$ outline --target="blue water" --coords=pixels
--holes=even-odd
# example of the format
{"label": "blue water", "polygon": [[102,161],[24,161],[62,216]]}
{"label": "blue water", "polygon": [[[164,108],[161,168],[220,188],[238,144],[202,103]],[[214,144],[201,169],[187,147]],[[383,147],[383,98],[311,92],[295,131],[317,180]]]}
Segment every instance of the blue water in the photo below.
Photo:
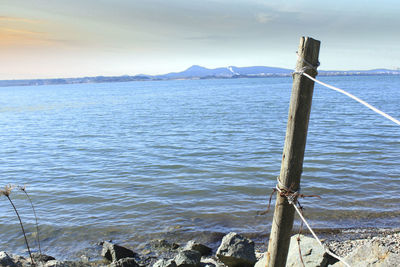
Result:
{"label": "blue water", "polygon": [[[77,258],[83,249],[89,254],[99,240],[111,239],[134,248],[153,238],[168,237],[183,242],[195,237],[206,242],[216,233],[235,231],[242,233],[264,234],[269,231],[272,215],[256,216],[257,212],[266,209],[267,200],[279,174],[292,82],[290,77],[278,78],[171,81],[63,85],[0,88],[0,187],[7,184],[26,185],[38,213],[43,251],[62,258]],[[322,199],[304,199],[305,215],[315,228],[399,227],[400,211],[400,127],[344,96],[321,86],[315,86],[302,180],[303,193],[321,195]],[[400,76],[360,76],[356,77],[321,77],[322,80],[347,90],[395,117],[400,119]],[[24,254],[24,243],[16,216],[3,195],[0,199],[0,249]],[[34,219],[29,204],[22,193],[15,189],[11,195],[20,212],[33,247],[35,234]]]}

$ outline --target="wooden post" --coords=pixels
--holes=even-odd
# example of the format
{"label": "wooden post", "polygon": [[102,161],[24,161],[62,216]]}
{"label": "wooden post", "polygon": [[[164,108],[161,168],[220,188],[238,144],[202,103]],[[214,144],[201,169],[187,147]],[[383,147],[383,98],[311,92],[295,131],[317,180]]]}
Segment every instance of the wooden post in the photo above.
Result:
{"label": "wooden post", "polygon": [[[314,86],[314,82],[304,76],[296,73],[294,77],[288,118],[287,129],[279,179],[282,185],[294,191],[299,190],[302,170],[305,147]],[[293,206],[289,204],[285,197],[281,197],[278,192],[271,230],[267,255],[267,267],[285,267],[290,243],[290,237],[293,225],[295,211]],[[318,61],[320,42],[308,37],[302,37],[300,40],[296,70],[301,70],[304,66],[306,73],[315,77],[317,72],[308,65],[317,66]]]}

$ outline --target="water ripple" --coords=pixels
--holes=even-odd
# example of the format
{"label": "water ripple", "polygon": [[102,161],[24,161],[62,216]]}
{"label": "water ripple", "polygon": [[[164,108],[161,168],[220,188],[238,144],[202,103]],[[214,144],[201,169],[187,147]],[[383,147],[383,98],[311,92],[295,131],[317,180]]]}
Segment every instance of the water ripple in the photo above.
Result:
{"label": "water ripple", "polygon": [[[81,249],[91,248],[97,240],[111,239],[136,245],[148,239],[170,234],[188,239],[195,234],[229,232],[264,233],[268,231],[272,214],[262,217],[255,217],[257,212],[266,208],[268,198],[279,174],[292,81],[288,78],[145,82],[0,88],[0,98],[1,178],[2,184],[26,184],[37,209],[44,238],[42,247],[55,256],[72,257]],[[316,228],[394,226],[399,219],[400,158],[400,131],[392,124],[381,119],[351,100],[316,85],[311,115],[302,181],[303,193],[322,195],[322,200],[312,198],[302,200],[307,216]],[[378,76],[374,77],[323,77],[326,81],[346,89],[395,117],[400,117],[400,107],[397,102],[400,80],[398,76]],[[23,243],[14,214],[4,199],[0,207],[0,250],[24,251]],[[22,194],[14,193],[14,197],[30,235],[34,228],[34,219]]]}

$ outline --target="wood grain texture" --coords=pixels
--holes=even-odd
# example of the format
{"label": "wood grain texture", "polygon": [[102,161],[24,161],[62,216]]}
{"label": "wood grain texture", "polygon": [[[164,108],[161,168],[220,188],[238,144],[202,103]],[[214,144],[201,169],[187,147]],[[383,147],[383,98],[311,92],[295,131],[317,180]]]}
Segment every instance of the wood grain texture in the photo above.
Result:
{"label": "wood grain texture", "polygon": [[[302,172],[305,148],[314,86],[314,82],[304,76],[299,74],[295,74],[293,82],[286,134],[279,179],[282,184],[293,191],[297,191],[300,187],[300,180]],[[293,206],[288,203],[286,198],[282,197],[278,194],[277,196],[268,249],[268,256],[269,260],[266,266],[273,267],[285,267],[290,242],[290,237],[293,225],[295,211]],[[296,69],[299,70],[308,65],[302,59],[311,64],[316,66],[318,62],[320,43],[321,42],[308,37],[302,37],[300,40]],[[314,77],[318,74],[314,69],[308,69],[304,71]]]}

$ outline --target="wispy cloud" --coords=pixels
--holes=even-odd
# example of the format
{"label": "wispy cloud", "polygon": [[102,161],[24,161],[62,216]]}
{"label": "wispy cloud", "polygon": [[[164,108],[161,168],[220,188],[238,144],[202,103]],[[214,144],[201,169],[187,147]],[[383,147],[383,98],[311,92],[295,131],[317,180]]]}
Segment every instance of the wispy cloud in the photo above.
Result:
{"label": "wispy cloud", "polygon": [[48,46],[57,43],[49,37],[47,33],[43,32],[36,31],[28,29],[23,29],[8,27],[0,27],[0,47],[4,48],[8,48],[12,49],[20,47],[29,47]]}
{"label": "wispy cloud", "polygon": [[58,44],[63,44],[67,42],[53,36],[51,29],[52,25],[48,22],[44,20],[33,19],[21,17],[7,16],[0,16],[0,47],[3,49],[27,48],[40,47],[47,47],[52,46]]}
{"label": "wispy cloud", "polygon": [[39,36],[43,36],[44,33],[40,32],[32,31],[28,30],[24,30],[11,28],[1,28],[0,31],[9,32],[7,33],[14,34],[22,35]]}
{"label": "wispy cloud", "polygon": [[257,13],[255,16],[255,17],[257,21],[258,22],[262,24],[263,24],[273,21],[276,17],[275,15],[266,13]]}
{"label": "wispy cloud", "polygon": [[0,22],[16,22],[25,23],[36,24],[42,22],[39,20],[35,19],[31,19],[19,17],[4,16],[0,16]]}
{"label": "wispy cloud", "polygon": [[232,36],[228,35],[224,34],[226,35],[195,35],[182,37],[182,40],[197,41],[218,41],[231,40],[241,38],[237,36]]}

